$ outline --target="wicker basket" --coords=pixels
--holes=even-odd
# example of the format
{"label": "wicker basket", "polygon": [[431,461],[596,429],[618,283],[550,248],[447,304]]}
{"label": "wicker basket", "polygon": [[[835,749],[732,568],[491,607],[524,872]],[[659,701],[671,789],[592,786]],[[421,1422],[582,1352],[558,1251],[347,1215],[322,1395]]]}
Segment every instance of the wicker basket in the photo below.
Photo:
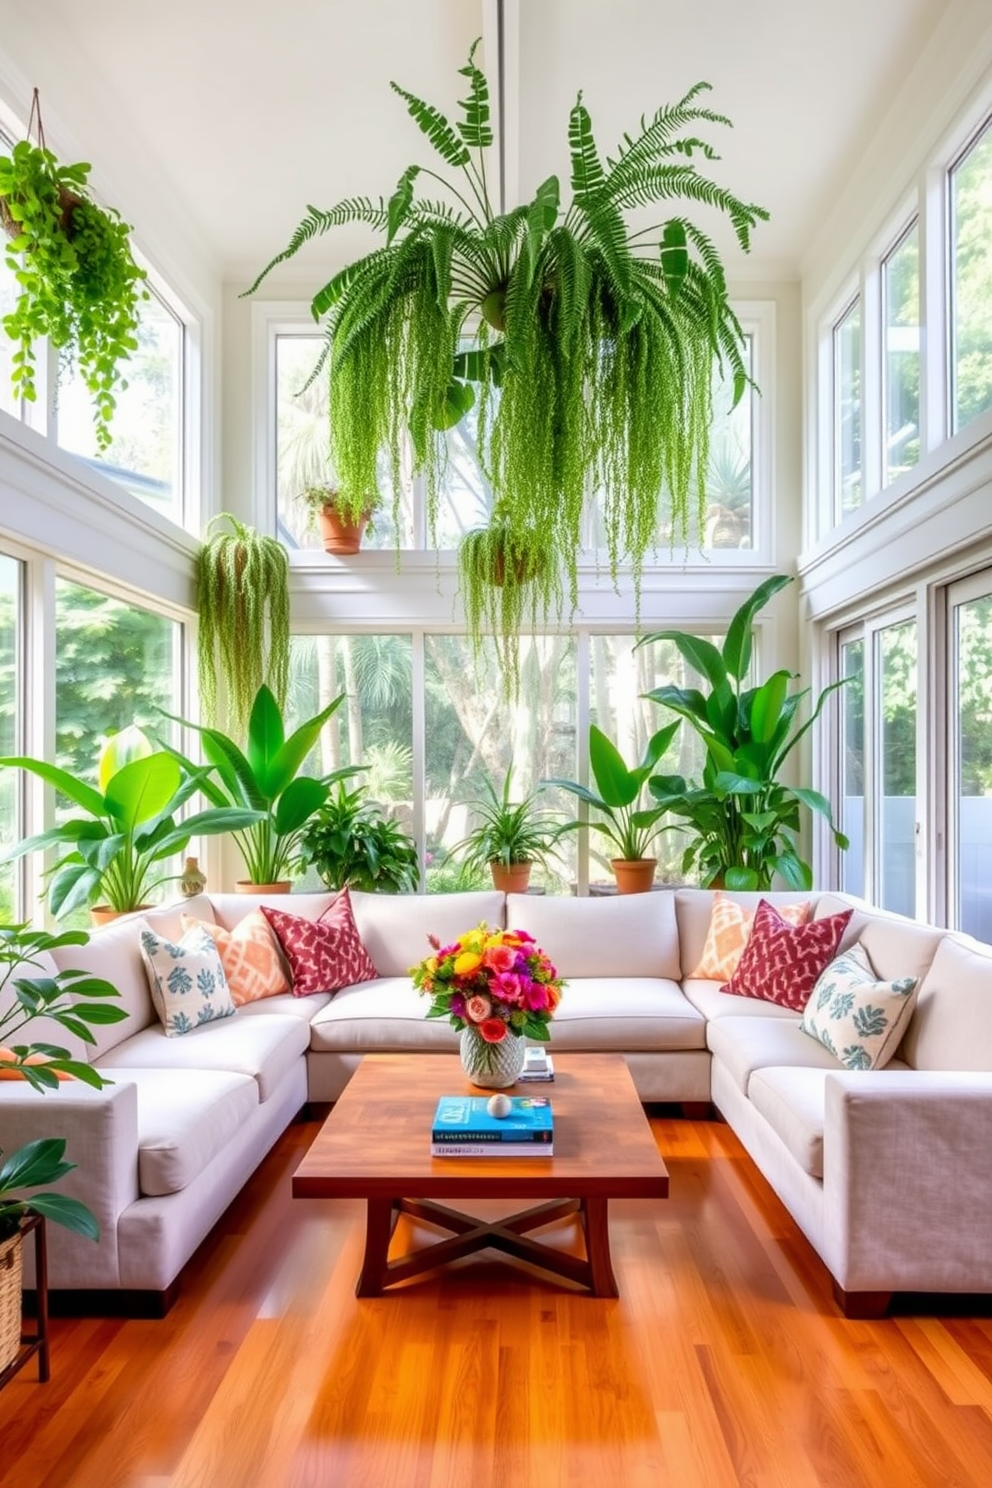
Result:
{"label": "wicker basket", "polygon": [[23,1238],[18,1232],[0,1244],[0,1372],[16,1359],[21,1345]]}

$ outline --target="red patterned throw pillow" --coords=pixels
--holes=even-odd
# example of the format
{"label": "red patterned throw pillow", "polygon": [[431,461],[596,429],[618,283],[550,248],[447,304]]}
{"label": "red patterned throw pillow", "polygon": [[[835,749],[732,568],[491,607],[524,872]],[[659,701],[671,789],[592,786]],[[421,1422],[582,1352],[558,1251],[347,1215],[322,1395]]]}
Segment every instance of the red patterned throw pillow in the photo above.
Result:
{"label": "red patterned throw pillow", "polygon": [[319,919],[315,921],[263,905],[261,909],[278,937],[292,972],[294,996],[302,996],[319,992],[332,992],[355,983],[375,980],[378,974],[359,935],[352,912],[349,892],[345,887]]}
{"label": "red patterned throw pillow", "polygon": [[733,994],[773,1002],[797,1012],[802,1012],[819,977],[834,958],[844,930],[853,913],[853,908],[800,926],[790,925],[768,901],[760,900],[750,938],[734,975],[721,991]]}

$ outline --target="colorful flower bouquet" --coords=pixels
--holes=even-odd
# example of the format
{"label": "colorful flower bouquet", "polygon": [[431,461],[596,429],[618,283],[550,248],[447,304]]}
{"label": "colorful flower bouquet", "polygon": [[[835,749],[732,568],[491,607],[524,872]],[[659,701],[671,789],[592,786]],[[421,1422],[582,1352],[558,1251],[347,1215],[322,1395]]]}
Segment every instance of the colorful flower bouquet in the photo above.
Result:
{"label": "colorful flower bouquet", "polygon": [[435,952],[409,971],[417,989],[432,998],[428,1018],[448,1018],[456,1029],[474,1028],[487,1044],[501,1044],[509,1034],[546,1042],[549,1038],[548,1025],[560,1001],[563,984],[550,960],[527,932],[520,930],[490,930],[485,923],[444,947],[435,936],[427,936]]}

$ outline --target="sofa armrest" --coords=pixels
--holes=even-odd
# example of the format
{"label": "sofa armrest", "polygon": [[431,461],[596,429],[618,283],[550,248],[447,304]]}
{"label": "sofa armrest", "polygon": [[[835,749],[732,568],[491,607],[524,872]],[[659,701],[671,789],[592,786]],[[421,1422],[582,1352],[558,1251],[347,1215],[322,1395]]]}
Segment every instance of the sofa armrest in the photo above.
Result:
{"label": "sofa armrest", "polygon": [[824,1259],[840,1287],[847,1291],[992,1291],[992,1141],[992,1074],[925,1071],[882,1071],[830,1074],[826,1081],[824,1143]]}
{"label": "sofa armrest", "polygon": [[[57,1184],[56,1192],[82,1200],[95,1215],[100,1227],[99,1244],[49,1223],[49,1285],[55,1290],[79,1285],[116,1287],[120,1285],[117,1245],[117,1226],[120,1213],[138,1198],[138,1153],[137,1092],[135,1084],[124,1081],[96,1090],[84,1085],[63,1083],[57,1091],[42,1094],[17,1081],[0,1084],[0,1146],[9,1153],[29,1141],[45,1137],[64,1137],[67,1142],[65,1158],[77,1167]],[[26,1285],[33,1285],[33,1246],[25,1251]]]}

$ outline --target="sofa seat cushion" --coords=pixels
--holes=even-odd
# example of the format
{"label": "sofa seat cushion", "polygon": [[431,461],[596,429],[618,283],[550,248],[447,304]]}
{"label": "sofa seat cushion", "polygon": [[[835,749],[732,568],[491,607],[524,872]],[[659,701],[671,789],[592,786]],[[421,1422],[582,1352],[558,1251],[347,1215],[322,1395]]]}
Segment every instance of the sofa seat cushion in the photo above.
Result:
{"label": "sofa seat cushion", "polygon": [[171,1069],[114,1069],[114,1083],[132,1082],[137,1090],[138,1172],[141,1196],[159,1196],[177,1192],[189,1185],[229,1144],[243,1124],[251,1119],[259,1104],[258,1084],[250,1076],[212,1070],[184,1070],[181,1077],[181,1099],[177,1098],[177,1074]]}
{"label": "sofa seat cushion", "polygon": [[459,1034],[447,1020],[426,1018],[431,1000],[418,992],[408,976],[397,976],[352,986],[339,991],[314,1018],[310,1028],[310,1047],[312,1051],[353,1052],[410,1052],[420,1050],[447,1052],[457,1049]]}
{"label": "sofa seat cushion", "polygon": [[149,1068],[174,1070],[176,1099],[181,1098],[183,1070],[214,1070],[250,1076],[257,1081],[260,1101],[269,1099],[295,1061],[304,1054],[309,1045],[309,1026],[304,1020],[287,1015],[270,1014],[264,1017],[243,1017],[240,1013],[220,1023],[205,1025],[178,1039],[168,1039],[160,1027],[148,1028],[121,1043],[96,1063],[101,1070],[111,1072],[119,1068]]}
{"label": "sofa seat cushion", "polygon": [[237,1015],[239,1019],[254,1017],[266,1018],[274,1014],[292,1016],[308,1025],[316,1013],[327,1005],[333,994],[327,992],[310,994],[298,997],[288,992],[239,1006]]}
{"label": "sofa seat cushion", "polygon": [[549,1029],[552,1051],[639,1052],[706,1049],[704,1017],[686,999],[677,983],[661,977],[582,977],[569,980]]}
{"label": "sofa seat cushion", "polygon": [[946,933],[938,946],[931,965],[920,988],[917,1003],[899,1052],[911,1067],[921,1070],[992,1071],[992,949],[964,937]]}
{"label": "sofa seat cushion", "polygon": [[506,899],[506,925],[528,931],[552,961],[561,977],[584,979],[679,978],[681,974],[678,933],[673,892],[659,891],[650,893],[599,898],[577,898],[569,896],[509,894]]}
{"label": "sofa seat cushion", "polygon": [[[830,1070],[771,1067],[755,1071],[748,1082],[748,1096],[755,1109],[762,1115],[803,1170],[817,1179],[823,1178],[826,1083]],[[906,1069],[901,1061],[893,1060],[886,1066],[887,1070]],[[832,1072],[838,1073],[836,1064]]]}
{"label": "sofa seat cushion", "polygon": [[707,1025],[707,1043],[714,1057],[719,1060],[743,1094],[747,1095],[749,1079],[756,1070],[776,1066],[828,1070],[836,1074],[840,1068],[836,1059],[824,1047],[801,1030],[798,1014],[788,1019],[744,1017],[724,1017]]}
{"label": "sofa seat cushion", "polygon": [[741,997],[724,991],[721,983],[713,980],[689,979],[682,982],[682,989],[686,998],[708,1021],[729,1016],[784,1019],[794,1021],[796,1016],[792,1010],[775,1003],[752,998]]}

